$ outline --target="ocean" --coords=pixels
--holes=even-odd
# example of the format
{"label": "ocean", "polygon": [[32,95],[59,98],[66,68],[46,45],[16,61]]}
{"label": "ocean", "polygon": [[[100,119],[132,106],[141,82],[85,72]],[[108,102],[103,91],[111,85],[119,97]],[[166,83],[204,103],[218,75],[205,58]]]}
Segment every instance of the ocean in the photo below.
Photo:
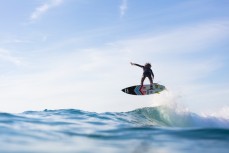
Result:
{"label": "ocean", "polygon": [[180,110],[169,106],[159,106],[157,107],[151,107],[141,108],[126,112],[111,112],[99,113],[73,109],[48,110],[38,111],[28,111],[18,114],[0,113],[0,153],[205,153],[229,153],[229,119],[223,116],[219,117],[208,115],[203,115],[184,110]]}

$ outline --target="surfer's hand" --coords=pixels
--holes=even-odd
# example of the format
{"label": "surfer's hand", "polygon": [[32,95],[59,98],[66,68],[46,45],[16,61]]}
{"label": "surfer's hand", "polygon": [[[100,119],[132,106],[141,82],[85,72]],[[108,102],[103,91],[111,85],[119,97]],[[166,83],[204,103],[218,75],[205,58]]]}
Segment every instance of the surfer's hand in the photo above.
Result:
{"label": "surfer's hand", "polygon": [[134,65],[134,63],[130,62],[131,65]]}

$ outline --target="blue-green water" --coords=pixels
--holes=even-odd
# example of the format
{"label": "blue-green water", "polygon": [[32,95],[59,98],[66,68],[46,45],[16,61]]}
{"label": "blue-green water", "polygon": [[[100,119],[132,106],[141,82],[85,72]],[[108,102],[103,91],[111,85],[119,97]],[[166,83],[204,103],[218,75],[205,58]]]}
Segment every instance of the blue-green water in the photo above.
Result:
{"label": "blue-green water", "polygon": [[0,153],[184,153],[204,153],[229,153],[229,120],[225,118],[206,116],[204,117],[197,114],[185,111],[180,111],[164,106],[159,107],[153,107],[137,109],[129,112],[118,112],[97,113],[71,109],[55,110],[33,111],[29,111],[19,114],[0,113]]}

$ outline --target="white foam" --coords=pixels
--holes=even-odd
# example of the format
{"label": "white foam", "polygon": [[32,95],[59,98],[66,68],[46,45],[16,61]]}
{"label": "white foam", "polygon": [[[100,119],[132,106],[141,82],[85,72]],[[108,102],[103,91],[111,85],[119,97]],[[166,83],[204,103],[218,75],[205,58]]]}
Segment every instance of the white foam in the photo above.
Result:
{"label": "white foam", "polygon": [[229,128],[229,108],[228,106],[224,107],[218,111],[210,113],[197,113],[192,111],[186,106],[181,102],[180,97],[182,97],[170,91],[165,91],[160,94],[160,95],[152,97],[152,105],[153,107],[158,106],[162,106],[166,109],[161,112],[163,116],[165,116],[166,121],[170,123],[175,126],[182,127],[190,127],[188,126],[195,127],[199,127],[220,128]]}

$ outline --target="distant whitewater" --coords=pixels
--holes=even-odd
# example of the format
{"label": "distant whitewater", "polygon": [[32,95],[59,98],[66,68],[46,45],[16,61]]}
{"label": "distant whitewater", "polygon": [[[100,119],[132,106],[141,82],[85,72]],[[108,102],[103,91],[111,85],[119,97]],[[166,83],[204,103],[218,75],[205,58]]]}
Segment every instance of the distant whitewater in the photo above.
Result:
{"label": "distant whitewater", "polygon": [[204,152],[213,153],[228,153],[229,147],[229,119],[225,117],[204,116],[183,110],[180,110],[166,106],[150,107],[138,109],[128,112],[115,112],[98,113],[72,109],[33,111],[29,111],[19,114],[0,113],[0,153],[7,153],[89,153],[144,153],[159,152],[168,153],[172,152],[181,153],[185,152],[190,153],[196,152],[200,153]]}

